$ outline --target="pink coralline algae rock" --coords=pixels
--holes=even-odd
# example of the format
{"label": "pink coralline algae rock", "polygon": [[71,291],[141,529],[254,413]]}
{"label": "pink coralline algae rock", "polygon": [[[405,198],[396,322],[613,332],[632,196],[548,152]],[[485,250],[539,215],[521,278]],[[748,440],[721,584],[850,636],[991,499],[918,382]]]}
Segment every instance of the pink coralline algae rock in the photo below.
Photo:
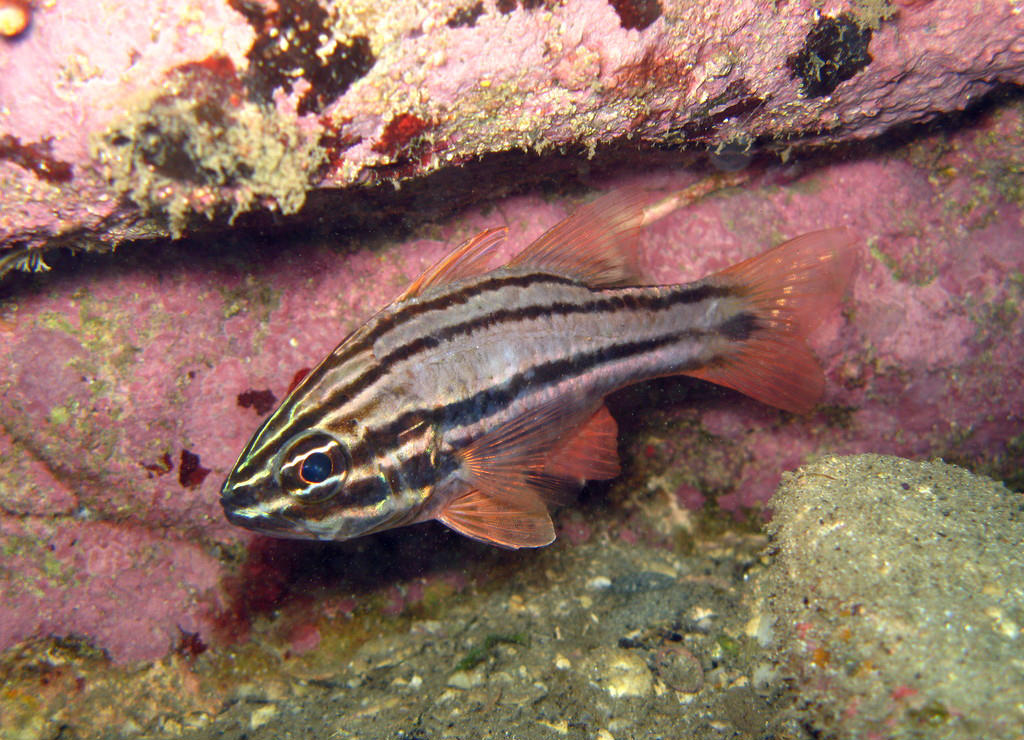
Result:
{"label": "pink coralline algae rock", "polygon": [[[188,633],[214,645],[239,592],[268,605],[286,585],[270,554],[239,575],[251,535],[226,524],[218,502],[219,487],[248,438],[302,369],[317,363],[345,334],[400,292],[418,273],[460,241],[486,227],[509,226],[508,252],[520,249],[580,204],[581,198],[550,200],[523,195],[422,230],[404,242],[293,243],[289,250],[254,249],[244,244],[211,253],[183,244],[80,265],[80,270],[21,278],[0,306],[0,648],[37,635],[81,634],[121,661],[161,656]],[[683,282],[722,268],[791,236],[826,226],[845,226],[857,238],[860,264],[842,310],[827,316],[811,342],[826,369],[827,391],[820,407],[805,417],[793,417],[697,381],[675,383],[688,399],[663,406],[634,390],[629,408],[617,404],[627,475],[599,505],[561,515],[571,531],[553,546],[651,527],[641,512],[655,500],[667,507],[713,499],[726,510],[763,505],[783,472],[820,453],[876,452],[916,457],[940,456],[1018,486],[1024,461],[1024,370],[1019,360],[1024,341],[1024,197],[1020,179],[1024,116],[1019,104],[992,110],[970,127],[810,170],[792,164],[750,172],[750,183],[678,210],[643,231],[640,245],[651,282]],[[666,193],[695,181],[692,173],[664,170],[603,183],[605,189],[631,184]],[[297,543],[280,542],[270,553],[296,552]]]}
{"label": "pink coralline algae rock", "polygon": [[39,248],[107,249],[133,237],[186,233],[254,211],[296,212],[311,191],[412,178],[498,152],[563,148],[592,152],[616,141],[635,146],[693,146],[742,151],[755,141],[777,148],[871,137],[891,127],[963,108],[997,85],[1024,83],[1024,15],[1013,0],[937,2],[910,0],[793,0],[789,2],[650,0],[441,0],[432,3],[305,0],[142,0],[34,2],[32,23],[21,36],[0,40],[0,268],[46,269]]}
{"label": "pink coralline algae rock", "polygon": [[121,658],[157,657],[179,642],[184,634],[207,633],[216,605],[210,600],[207,611],[182,608],[213,592],[220,577],[220,564],[195,543],[164,535],[159,530],[122,524],[80,521],[73,517],[36,517],[20,518],[5,516],[0,522],[0,535],[4,548],[3,616],[0,620],[0,645],[7,646],[36,635],[82,635]]}

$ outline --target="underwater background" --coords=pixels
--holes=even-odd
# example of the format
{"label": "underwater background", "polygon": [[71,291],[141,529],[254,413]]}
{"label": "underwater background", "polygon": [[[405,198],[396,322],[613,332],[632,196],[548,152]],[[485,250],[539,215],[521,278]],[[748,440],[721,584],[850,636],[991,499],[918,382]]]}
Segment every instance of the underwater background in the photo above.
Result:
{"label": "underwater background", "polygon": [[[291,0],[101,2],[0,0],[0,639],[0,736],[15,738],[620,738],[1024,737],[1023,661],[1024,320],[1024,16],[1013,2],[687,2],[632,0],[338,3]],[[581,205],[624,186],[665,194],[694,185],[707,191],[643,231],[638,248],[650,283],[693,281],[804,232],[841,225],[855,236],[859,261],[844,302],[810,338],[826,374],[826,395],[812,413],[796,417],[695,379],[669,378],[620,391],[608,403],[618,422],[622,475],[587,487],[555,516],[558,539],[546,549],[507,552],[463,539],[433,522],[344,543],[311,543],[256,536],[227,524],[218,501],[220,486],[246,441],[298,377],[453,246],[485,228],[507,226],[510,256]]]}

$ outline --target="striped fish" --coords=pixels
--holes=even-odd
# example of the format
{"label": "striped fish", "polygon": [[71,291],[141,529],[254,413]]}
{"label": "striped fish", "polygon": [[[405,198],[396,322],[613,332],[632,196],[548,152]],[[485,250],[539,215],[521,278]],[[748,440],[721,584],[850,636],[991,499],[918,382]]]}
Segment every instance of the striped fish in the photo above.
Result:
{"label": "striped fish", "polygon": [[807,412],[821,398],[824,374],[803,340],[808,332],[837,303],[852,267],[851,239],[839,229],[810,233],[702,280],[682,285],[642,286],[636,269],[634,244],[638,229],[675,207],[670,198],[657,202],[639,190],[625,190],[594,201],[551,229],[505,265],[490,270],[491,258],[506,230],[490,229],[467,241],[421,276],[398,298],[349,336],[295,388],[250,440],[224,484],[221,501],[228,520],[243,527],[280,536],[339,541],[432,518],[474,539],[509,548],[544,546],[556,538],[548,508],[587,479],[611,479],[619,473],[615,423],[603,401],[614,390],[651,378],[682,374],[734,388],[765,403],[797,413]]}

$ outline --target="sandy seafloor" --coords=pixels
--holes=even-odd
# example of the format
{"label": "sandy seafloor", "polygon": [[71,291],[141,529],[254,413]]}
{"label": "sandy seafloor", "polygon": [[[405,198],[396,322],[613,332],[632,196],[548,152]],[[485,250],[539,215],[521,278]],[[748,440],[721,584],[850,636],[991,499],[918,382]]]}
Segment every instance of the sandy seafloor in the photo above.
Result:
{"label": "sandy seafloor", "polygon": [[[192,656],[186,653],[133,670],[113,669],[66,642],[7,661],[5,738],[134,737],[252,740],[279,738],[513,738],[532,739],[583,738],[806,738],[835,737],[1020,738],[1024,687],[1019,630],[1024,617],[1024,515],[1020,495],[949,464],[865,455],[825,458],[787,477],[772,503],[777,512],[768,535],[734,530],[680,540],[675,547],[604,541],[506,556],[455,545],[460,554],[501,571],[490,587],[439,595],[420,613],[325,628],[315,649],[284,651],[273,637],[275,615],[269,615],[245,644]],[[11,711],[10,692],[49,673],[52,685],[75,694],[53,717]]]}

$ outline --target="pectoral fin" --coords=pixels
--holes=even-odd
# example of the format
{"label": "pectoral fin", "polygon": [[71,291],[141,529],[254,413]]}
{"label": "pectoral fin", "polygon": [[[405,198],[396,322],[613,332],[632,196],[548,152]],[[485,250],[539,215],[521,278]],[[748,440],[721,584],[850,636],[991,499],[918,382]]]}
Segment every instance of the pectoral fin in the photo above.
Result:
{"label": "pectoral fin", "polygon": [[459,452],[462,478],[468,491],[454,496],[436,517],[446,525],[472,538],[510,548],[543,546],[554,540],[554,532],[545,502],[564,500],[566,493],[585,480],[609,478],[618,474],[615,422],[603,405],[596,411],[555,401],[512,419]]}
{"label": "pectoral fin", "polygon": [[542,499],[552,480],[546,469],[549,454],[567,434],[593,413],[582,411],[562,402],[556,401],[521,414],[488,433],[457,453],[462,465],[462,476],[469,486],[491,497],[508,501],[515,501],[532,497]]}

